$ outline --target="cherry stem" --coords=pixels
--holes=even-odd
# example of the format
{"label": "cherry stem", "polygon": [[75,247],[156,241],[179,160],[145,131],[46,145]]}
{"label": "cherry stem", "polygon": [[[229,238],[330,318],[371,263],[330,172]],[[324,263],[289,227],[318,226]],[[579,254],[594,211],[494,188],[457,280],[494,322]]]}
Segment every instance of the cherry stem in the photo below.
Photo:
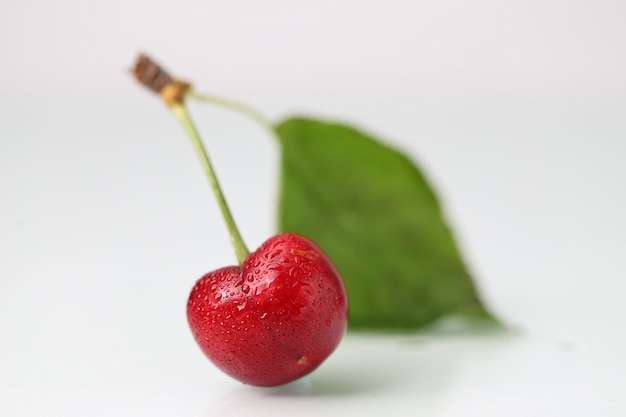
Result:
{"label": "cherry stem", "polygon": [[254,120],[274,135],[276,134],[273,123],[261,113],[253,108],[245,104],[236,101],[213,95],[201,94],[190,88],[186,91],[186,95],[196,100],[209,103],[238,112]]}
{"label": "cherry stem", "polygon": [[171,104],[170,109],[181,124],[190,138],[209,181],[230,234],[231,242],[235,252],[239,265],[242,265],[245,259],[249,256],[249,252],[240,234],[224,196],[216,175],[205,147],[184,103],[183,102]]}

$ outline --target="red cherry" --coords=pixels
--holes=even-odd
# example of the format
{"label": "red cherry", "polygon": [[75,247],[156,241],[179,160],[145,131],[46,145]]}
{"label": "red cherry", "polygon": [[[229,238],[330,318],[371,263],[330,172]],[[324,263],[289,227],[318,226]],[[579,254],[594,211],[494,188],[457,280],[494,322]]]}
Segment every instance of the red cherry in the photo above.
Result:
{"label": "red cherry", "polygon": [[[348,317],[348,302],[344,285],[336,269],[324,253],[313,243],[304,237],[293,234],[279,234],[269,239],[255,252],[250,254],[235,223],[204,145],[185,105],[186,95],[201,99],[188,84],[174,79],[147,57],[141,55],[135,67],[135,76],[140,82],[161,95],[190,138],[210,184],[229,232],[239,266],[225,267],[207,274],[197,281],[187,302],[187,316],[193,335],[202,350],[214,364],[226,373],[248,385],[273,386],[290,382],[312,372],[334,351],[346,330]],[[253,110],[229,101],[216,100],[228,107],[237,109],[251,116],[274,132],[273,125]],[[214,102],[213,98],[202,98]]]}
{"label": "red cherry", "polygon": [[293,381],[313,371],[335,350],[345,332],[348,319],[348,305],[346,291],[340,276],[330,260],[313,242],[299,235],[286,233],[273,236],[247,258],[242,265],[222,268],[207,274],[197,281],[190,295],[187,306],[187,316],[195,339],[208,358],[225,373],[247,384],[262,386],[275,386]]}

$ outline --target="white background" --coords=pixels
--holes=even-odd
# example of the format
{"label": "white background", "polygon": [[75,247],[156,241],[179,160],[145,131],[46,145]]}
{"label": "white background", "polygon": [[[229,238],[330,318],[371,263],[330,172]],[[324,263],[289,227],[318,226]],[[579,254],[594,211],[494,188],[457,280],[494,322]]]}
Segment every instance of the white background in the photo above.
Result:
{"label": "white background", "polygon": [[[622,0],[526,1],[283,1],[34,1],[0,0],[0,409],[1,416],[315,416],[319,415],[516,416],[626,416],[626,289],[623,259],[626,229],[626,4]],[[150,52],[176,75],[192,80],[198,90],[246,101],[277,121],[295,112],[351,122],[412,154],[437,187],[488,305],[516,332],[508,336],[419,334],[399,336],[349,335],[330,359],[309,378],[287,387],[268,390],[246,387],[221,374],[198,352],[183,315],[188,291],[201,274],[235,261],[217,207],[186,137],[158,99],[137,86],[128,73],[138,51]],[[253,249],[274,232],[278,149],[274,139],[248,120],[223,110],[192,106],[245,239]]]}

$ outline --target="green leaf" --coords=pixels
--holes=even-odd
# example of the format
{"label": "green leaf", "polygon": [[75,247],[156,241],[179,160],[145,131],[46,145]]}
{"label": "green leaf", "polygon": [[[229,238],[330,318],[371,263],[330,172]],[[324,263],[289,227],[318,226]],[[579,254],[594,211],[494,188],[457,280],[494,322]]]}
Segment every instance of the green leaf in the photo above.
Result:
{"label": "green leaf", "polygon": [[350,305],[350,328],[386,330],[414,329],[452,313],[494,320],[481,303],[452,234],[444,219],[438,199],[422,173],[404,154],[349,126],[299,118],[285,120],[276,128],[282,147],[282,165],[279,210],[279,230],[303,234],[316,242],[334,261],[346,284]]}

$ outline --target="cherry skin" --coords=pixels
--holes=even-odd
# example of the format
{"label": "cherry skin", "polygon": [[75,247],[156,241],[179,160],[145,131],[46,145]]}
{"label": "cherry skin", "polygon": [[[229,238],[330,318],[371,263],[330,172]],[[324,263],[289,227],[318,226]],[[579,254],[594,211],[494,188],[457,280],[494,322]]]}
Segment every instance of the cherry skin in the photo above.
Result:
{"label": "cherry skin", "polygon": [[261,386],[275,386],[293,381],[313,371],[335,350],[346,330],[348,319],[348,302],[345,288],[339,274],[330,260],[313,242],[299,235],[286,233],[271,237],[246,259],[241,266],[228,266],[209,273],[198,280],[191,292],[187,306],[187,316],[193,336],[206,356],[222,371],[246,384]]}

